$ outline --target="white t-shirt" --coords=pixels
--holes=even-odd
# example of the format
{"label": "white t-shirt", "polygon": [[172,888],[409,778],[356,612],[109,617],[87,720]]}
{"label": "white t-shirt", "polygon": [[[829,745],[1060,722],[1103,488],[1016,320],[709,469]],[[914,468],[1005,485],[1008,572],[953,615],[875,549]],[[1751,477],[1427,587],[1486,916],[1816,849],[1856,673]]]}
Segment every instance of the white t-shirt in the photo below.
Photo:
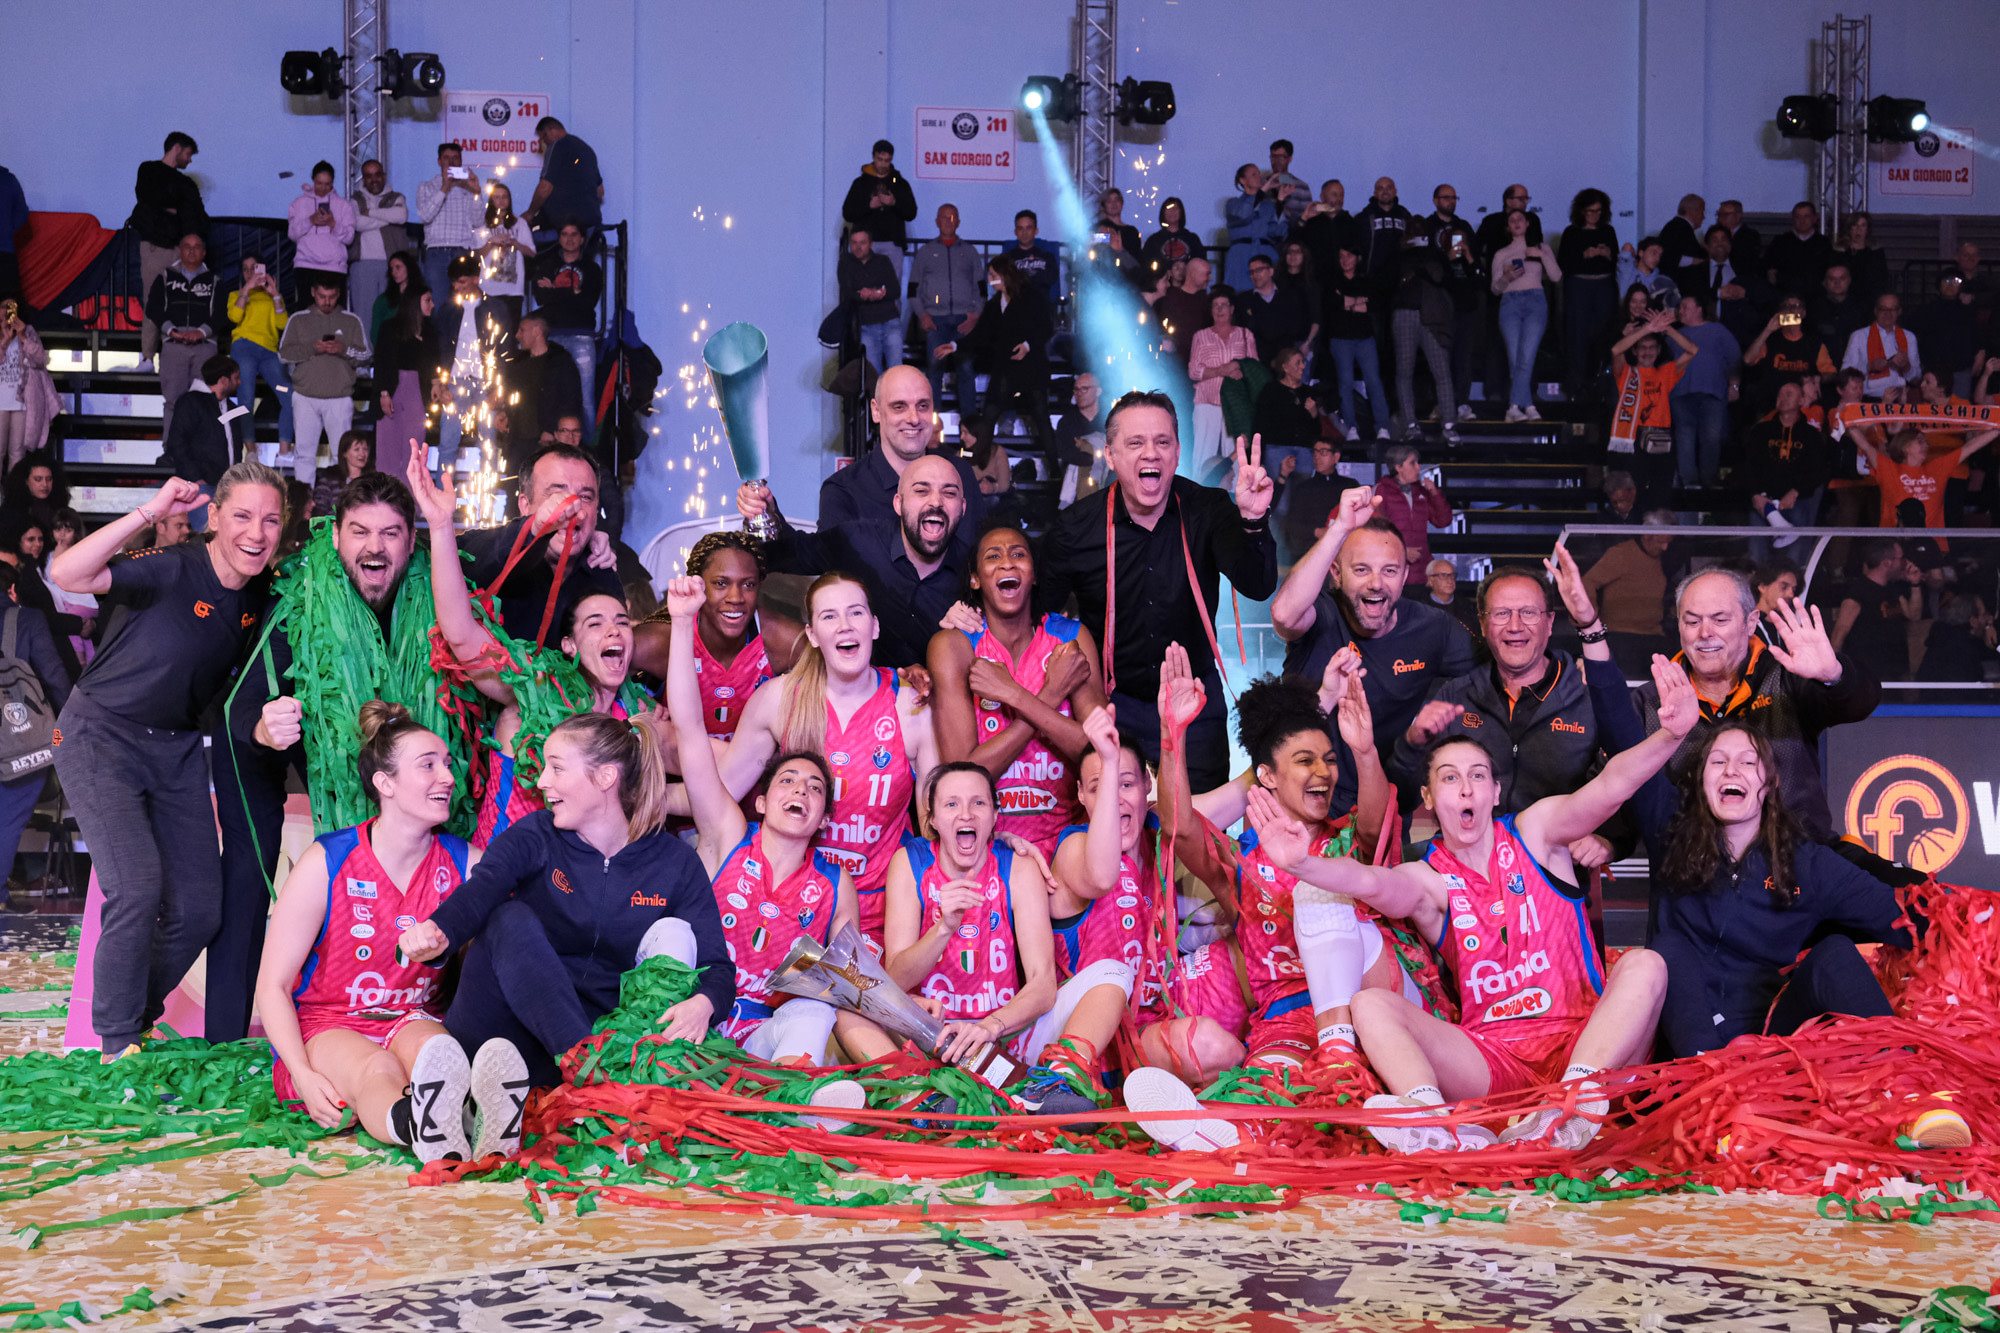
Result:
{"label": "white t-shirt", "polygon": [[[481,261],[481,288],[489,296],[524,296],[527,272],[527,261],[534,253],[532,235],[528,225],[517,217],[511,229],[477,228],[472,247],[479,253]],[[526,250],[506,249],[497,256],[484,248],[490,239],[498,235],[509,235]]]}
{"label": "white t-shirt", "polygon": [[0,411],[22,411],[25,406],[22,394],[22,387],[25,375],[24,339],[17,337],[9,343],[5,354],[0,357]]}

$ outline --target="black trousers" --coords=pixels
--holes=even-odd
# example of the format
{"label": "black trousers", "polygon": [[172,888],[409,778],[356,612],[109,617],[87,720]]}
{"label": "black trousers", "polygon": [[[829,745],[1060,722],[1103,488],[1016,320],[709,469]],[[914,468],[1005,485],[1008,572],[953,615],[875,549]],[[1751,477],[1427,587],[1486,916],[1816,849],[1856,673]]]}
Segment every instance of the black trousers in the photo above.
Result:
{"label": "black trousers", "polygon": [[[1205,707],[1188,729],[1186,740],[1186,762],[1191,792],[1201,793],[1223,785],[1230,777],[1228,766],[1227,700],[1219,673],[1212,670],[1201,679],[1206,693]],[[1137,738],[1149,761],[1158,765],[1160,745],[1160,723],[1156,696],[1142,698],[1114,690],[1109,700],[1115,706],[1120,728]]]}
{"label": "black trousers", "polygon": [[220,727],[211,736],[210,761],[217,816],[222,832],[222,887],[220,919],[208,949],[204,1036],[211,1042],[235,1041],[247,1036],[272,896],[271,878],[276,869],[283,826],[287,769],[294,768],[304,779],[305,757],[302,744],[281,753],[260,745],[235,743]]}
{"label": "black trousers", "polygon": [[1723,1047],[1736,1037],[1755,1031],[1787,1036],[1812,1018],[1827,1014],[1846,1014],[1865,1017],[1890,1015],[1893,1011],[1867,963],[1847,936],[1830,935],[1812,947],[1788,977],[1766,1020],[1761,996],[1725,992],[1698,943],[1680,934],[1657,934],[1648,946],[1661,954],[1668,968],[1668,988],[1660,1020],[1666,1056],[1682,1057]]}
{"label": "black trousers", "polygon": [[1843,935],[1832,935],[1815,944],[1792,973],[1771,1014],[1766,1031],[1775,1035],[1789,1035],[1809,1020],[1829,1013],[1869,1017],[1893,1015],[1893,1010],[1873,972],[1852,941]]}

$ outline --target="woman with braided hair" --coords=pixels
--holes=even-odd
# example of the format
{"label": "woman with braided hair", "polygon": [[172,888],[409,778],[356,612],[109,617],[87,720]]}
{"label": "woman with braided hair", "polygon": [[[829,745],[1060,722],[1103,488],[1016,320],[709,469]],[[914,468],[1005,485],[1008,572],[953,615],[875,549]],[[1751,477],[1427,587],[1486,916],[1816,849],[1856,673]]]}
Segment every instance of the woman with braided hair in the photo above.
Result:
{"label": "woman with braided hair", "polygon": [[[790,617],[760,608],[758,598],[766,567],[760,543],[743,531],[731,529],[707,534],[696,541],[686,557],[686,574],[701,580],[706,598],[695,623],[695,665],[706,735],[726,743],[733,735],[753,692],[767,681],[790,670],[803,645],[802,626]],[[634,626],[634,661],[639,669],[662,681],[667,678],[672,630],[668,609],[664,607]]]}
{"label": "woman with braided hair", "polygon": [[[510,639],[506,648],[475,612],[460,568],[453,517],[455,502],[449,469],[442,488],[433,482],[422,460],[413,456],[408,469],[412,491],[429,527],[432,544],[431,573],[438,628],[456,660],[468,669],[475,689],[504,706],[493,729],[488,756],[488,776],[471,842],[482,849],[511,823],[541,806],[535,787],[517,771],[517,747],[524,733],[523,705],[503,660],[517,673],[543,670],[546,659],[537,653],[524,662]],[[573,693],[556,680],[559,700],[572,712],[591,711],[623,719],[652,711],[652,702],[630,679],[633,660],[633,625],[624,601],[607,593],[589,592],[566,607],[559,646],[581,674],[581,689]]]}

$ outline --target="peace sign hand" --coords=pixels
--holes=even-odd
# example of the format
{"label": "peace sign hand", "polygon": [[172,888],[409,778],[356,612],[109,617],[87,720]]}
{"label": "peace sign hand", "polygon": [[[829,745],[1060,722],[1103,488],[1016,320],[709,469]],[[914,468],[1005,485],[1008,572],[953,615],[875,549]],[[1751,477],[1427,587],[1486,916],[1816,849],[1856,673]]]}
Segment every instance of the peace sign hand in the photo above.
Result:
{"label": "peace sign hand", "polygon": [[1777,603],[1771,614],[1780,630],[1785,646],[1769,643],[1769,650],[1779,663],[1794,674],[1831,686],[1839,683],[1844,670],[1824,627],[1822,614],[1817,607],[1808,607],[1803,597]]}
{"label": "peace sign hand", "polygon": [[1243,437],[1238,437],[1235,446],[1235,461],[1236,467],[1234,497],[1239,512],[1245,522],[1255,522],[1264,518],[1273,502],[1274,483],[1261,464],[1261,435],[1252,436],[1247,446]]}

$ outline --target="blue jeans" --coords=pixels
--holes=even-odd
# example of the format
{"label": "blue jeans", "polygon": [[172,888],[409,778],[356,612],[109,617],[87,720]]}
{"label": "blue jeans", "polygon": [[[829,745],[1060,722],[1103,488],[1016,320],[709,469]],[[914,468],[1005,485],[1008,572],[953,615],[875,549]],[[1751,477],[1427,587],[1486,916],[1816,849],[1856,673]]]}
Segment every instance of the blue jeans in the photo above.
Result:
{"label": "blue jeans", "polygon": [[1683,487],[1720,485],[1719,464],[1722,445],[1728,434],[1727,401],[1714,394],[1692,392],[1673,395],[1670,399],[1678,485]]}
{"label": "blue jeans", "polygon": [[595,439],[595,414],[598,398],[595,371],[596,340],[594,332],[586,330],[550,331],[549,340],[569,352],[577,366],[582,393],[586,445]]}
{"label": "blue jeans", "polygon": [[[973,357],[970,349],[963,346],[964,339],[957,332],[958,320],[947,317],[936,328],[925,332],[926,369],[933,388],[934,403],[941,401],[947,365],[952,373],[955,399],[961,419],[975,418],[977,414]],[[962,345],[942,361],[936,359],[936,349],[948,342],[957,342]]]}
{"label": "blue jeans", "polygon": [[860,337],[866,359],[878,375],[892,367],[903,364],[902,324],[900,318],[876,324],[860,324]]}
{"label": "blue jeans", "polygon": [[1345,425],[1358,431],[1360,427],[1355,415],[1355,380],[1358,367],[1364,383],[1375,429],[1386,431],[1390,416],[1389,399],[1380,374],[1378,347],[1372,338],[1355,339],[1331,339],[1329,343],[1336,370],[1339,390],[1341,419]]}
{"label": "blue jeans", "polygon": [[[237,404],[254,414],[257,381],[260,373],[279,401],[279,438],[281,442],[290,442],[293,437],[293,413],[290,380],[285,365],[276,352],[239,336],[232,342],[231,355],[240,371],[241,381],[237,396]],[[254,435],[254,430],[246,428],[246,435]]]}
{"label": "blue jeans", "polygon": [[1533,375],[1535,359],[1548,322],[1548,304],[1544,291],[1507,292],[1502,295],[1499,310],[1499,322],[1510,371],[1510,406],[1525,408],[1533,405]]}
{"label": "blue jeans", "polygon": [[[420,264],[423,274],[437,305],[444,306],[450,299],[452,289],[447,270],[451,261],[466,252],[462,246],[425,246]],[[360,316],[365,320],[370,317],[371,312]]]}

